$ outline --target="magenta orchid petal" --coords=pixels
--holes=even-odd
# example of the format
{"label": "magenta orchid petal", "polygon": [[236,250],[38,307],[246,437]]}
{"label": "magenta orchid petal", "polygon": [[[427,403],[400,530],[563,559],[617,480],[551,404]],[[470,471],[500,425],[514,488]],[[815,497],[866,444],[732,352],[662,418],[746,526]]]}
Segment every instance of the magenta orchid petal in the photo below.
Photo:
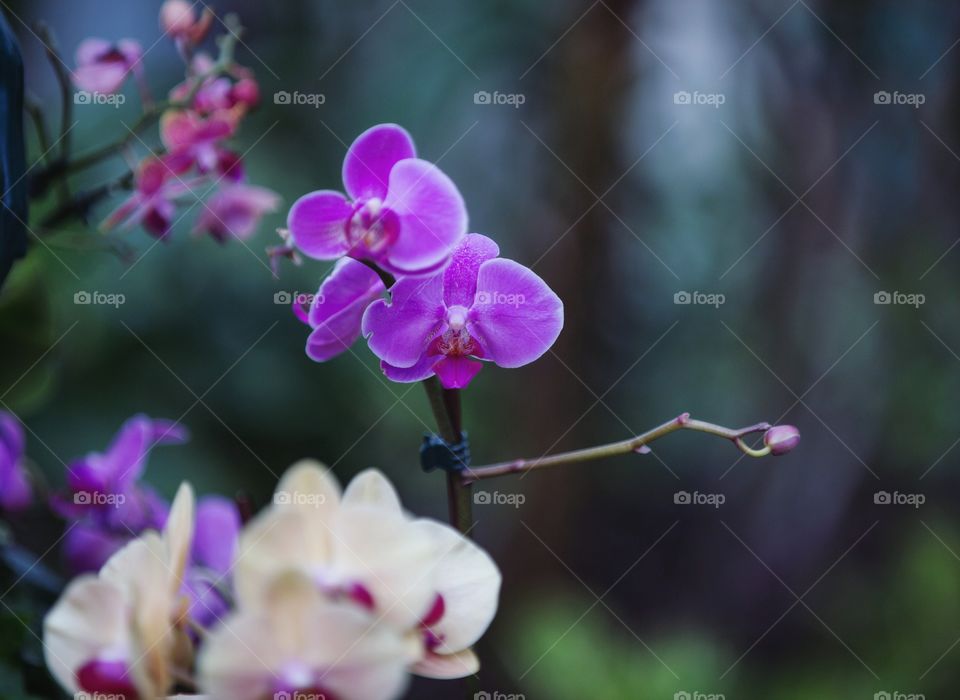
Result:
{"label": "magenta orchid petal", "polygon": [[314,329],[308,338],[306,350],[308,356],[318,362],[327,361],[347,350],[360,337],[363,314],[369,304],[380,297],[385,290],[385,286],[376,273],[364,264],[349,258],[343,258],[338,263],[331,275],[324,281],[313,301],[306,319],[310,326]]}
{"label": "magenta orchid petal", "polygon": [[467,235],[453,253],[449,265],[444,269],[443,286],[444,290],[443,294],[445,305],[450,306],[459,305],[469,308],[474,302],[478,274],[481,264],[499,255],[499,246],[491,239],[476,232]]}
{"label": "magenta orchid petal", "polygon": [[383,361],[398,368],[410,368],[419,361],[428,344],[442,329],[445,311],[442,298],[442,275],[426,278],[404,278],[397,281],[390,289],[391,297],[390,302],[383,300],[376,301],[368,307],[363,317],[362,330],[372,351]]}
{"label": "magenta orchid petal", "polygon": [[347,193],[354,199],[377,197],[382,200],[386,197],[391,171],[398,161],[416,157],[416,151],[412,138],[406,130],[396,124],[382,124],[373,127],[358,136],[348,150],[343,165],[343,180]]}
{"label": "magenta orchid petal", "polygon": [[231,569],[236,553],[241,525],[241,519],[236,504],[231,500],[218,496],[207,496],[199,500],[196,508],[194,538],[192,545],[192,558],[195,563],[225,576]]}
{"label": "magenta orchid petal", "polygon": [[317,259],[325,260],[336,259],[346,254],[349,248],[346,237],[346,226],[353,210],[345,197],[340,193],[328,190],[322,190],[305,195],[294,203],[289,213],[287,223],[294,243],[305,255]]}
{"label": "magenta orchid petal", "polygon": [[522,366],[535,360],[545,353],[555,341],[563,326],[563,303],[540,277],[524,266],[511,260],[496,259],[487,261],[480,266],[476,289],[476,299],[471,309],[467,327],[470,334],[478,339],[488,358],[500,366],[510,368]]}
{"label": "magenta orchid petal", "polygon": [[22,510],[29,506],[32,500],[33,490],[23,463],[25,446],[22,426],[12,414],[0,411],[0,508],[10,512]]}
{"label": "magenta orchid petal", "polygon": [[243,184],[225,183],[206,203],[197,220],[195,231],[208,233],[216,240],[222,242],[230,238],[241,240],[249,239],[255,232],[263,216],[276,210],[280,201],[280,195],[266,188]]}
{"label": "magenta orchid petal", "polygon": [[142,56],[142,47],[134,40],[123,40],[116,44],[100,39],[92,38],[84,41],[79,45],[76,54],[77,67],[73,73],[73,81],[78,88],[92,93],[113,94],[119,90],[131,70],[139,70],[139,63]]}
{"label": "magenta orchid petal", "polygon": [[113,47],[113,43],[107,40],[99,38],[89,38],[82,41],[78,46],[75,55],[77,65],[86,65],[96,62],[100,57],[109,53]]}
{"label": "magenta orchid petal", "polygon": [[482,368],[482,362],[463,356],[451,356],[441,360],[432,368],[445,389],[459,389],[466,388],[470,382]]}
{"label": "magenta orchid petal", "polygon": [[381,362],[381,368],[385,376],[392,381],[399,383],[411,383],[421,381],[435,375],[434,365],[443,358],[435,355],[424,355],[417,363],[410,367],[406,368],[402,368],[396,367],[385,362]]}
{"label": "magenta orchid petal", "polygon": [[385,255],[385,261],[392,269],[412,273],[431,268],[444,261],[466,234],[468,219],[464,200],[452,180],[434,165],[420,159],[408,159],[396,163],[390,173],[389,187],[383,206],[400,218],[399,234]]}
{"label": "magenta orchid petal", "polygon": [[63,554],[67,568],[75,574],[98,571],[114,553],[124,546],[132,538],[129,533],[114,533],[93,523],[81,521],[74,524],[65,533],[62,545]]}

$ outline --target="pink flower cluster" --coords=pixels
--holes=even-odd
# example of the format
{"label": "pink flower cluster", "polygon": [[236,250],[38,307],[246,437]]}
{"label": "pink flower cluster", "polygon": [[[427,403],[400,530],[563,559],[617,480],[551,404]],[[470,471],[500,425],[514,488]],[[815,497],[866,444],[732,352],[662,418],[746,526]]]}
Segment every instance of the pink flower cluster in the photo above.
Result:
{"label": "pink flower cluster", "polygon": [[[418,158],[411,136],[398,125],[386,124],[371,128],[359,136],[349,148],[343,164],[343,181],[347,196],[329,189],[310,193],[296,201],[287,216],[291,243],[310,258],[339,261],[307,308],[298,300],[294,308],[298,317],[312,328],[305,348],[309,357],[321,363],[345,351],[363,334],[387,377],[396,382],[413,382],[436,376],[445,388],[465,388],[487,360],[507,369],[534,362],[552,346],[563,326],[563,303],[544,281],[527,267],[500,257],[497,243],[484,235],[468,232],[467,211],[462,197],[453,182],[433,164]],[[388,289],[385,283],[397,278]]]}
{"label": "pink flower cluster", "polygon": [[[169,235],[182,205],[186,205],[183,216],[198,203],[203,203],[193,229],[197,233],[206,233],[221,243],[231,238],[246,239],[253,235],[263,215],[278,209],[280,198],[275,192],[247,183],[241,156],[226,145],[236,133],[245,117],[260,101],[260,90],[252,72],[226,57],[215,59],[198,49],[211,29],[214,17],[208,9],[198,16],[192,4],[181,0],[166,0],[160,11],[160,22],[165,35],[173,39],[187,67],[185,80],[171,90],[160,119],[161,153],[149,153],[136,168],[133,193],[103,222],[103,229],[140,227],[159,239]],[[87,39],[78,47],[73,80],[78,89],[95,94],[111,95],[120,92],[129,76],[138,78],[146,112],[152,115],[156,110],[143,77],[143,52],[138,42],[128,39],[113,43],[100,39]]]}

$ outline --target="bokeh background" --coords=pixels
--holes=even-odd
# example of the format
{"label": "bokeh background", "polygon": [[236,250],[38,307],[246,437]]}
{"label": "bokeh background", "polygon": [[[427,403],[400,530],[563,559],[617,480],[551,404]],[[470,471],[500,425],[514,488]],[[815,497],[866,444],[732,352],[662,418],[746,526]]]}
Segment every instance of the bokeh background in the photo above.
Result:
{"label": "bokeh background", "polygon": [[[421,156],[439,162],[467,199],[473,230],[496,236],[504,254],[530,265],[565,299],[567,326],[551,353],[519,370],[485,369],[463,397],[476,464],[625,439],[684,411],[734,427],[764,420],[797,424],[804,435],[800,448],[785,457],[752,461],[721,440],[683,432],[654,445],[653,452],[483,484],[520,505],[477,505],[475,534],[505,572],[500,614],[481,646],[480,690],[529,698],[672,698],[679,692],[777,698],[871,698],[880,691],[951,697],[960,685],[960,519],[957,514],[960,368],[958,248],[960,6],[948,2],[848,0],[602,0],[585,2],[390,0],[366,2],[217,0],[216,13],[238,12],[248,30],[238,58],[257,73],[266,100],[239,137],[252,180],[281,192],[285,205],[246,246],[192,238],[188,220],[161,246],[140,231],[106,238],[76,221],[34,245],[0,295],[0,394],[29,427],[29,454],[53,484],[62,484],[65,460],[104,446],[126,416],[139,412],[182,420],[194,433],[190,445],[156,450],[147,477],[169,496],[185,477],[205,492],[239,493],[262,505],[285,466],[306,455],[326,460],[343,480],[374,464],[396,481],[411,511],[445,517],[443,478],[420,472],[416,448],[431,419],[421,387],[386,384],[365,346],[322,366],[303,355],[306,332],[274,294],[314,291],[330,266],[312,261],[270,275],[265,253],[292,200],[313,189],[336,188],[346,144],[372,124],[397,121],[414,134]],[[3,0],[26,57],[28,86],[56,117],[59,93],[30,25],[45,19],[68,57],[86,36],[158,40],[157,2]],[[136,117],[140,102],[130,85],[124,107],[85,107],[73,137],[80,150],[117,138]],[[161,40],[144,59],[156,94],[181,79],[174,47]],[[63,525],[38,512],[20,537],[39,554],[53,545]],[[36,658],[38,643],[3,611],[4,654]],[[122,307],[76,306],[72,296],[80,290],[125,294]],[[417,681],[410,698],[460,697],[458,684]],[[277,90],[325,96],[319,106],[273,104]],[[675,504],[678,491],[723,495],[720,507]],[[921,507],[875,503],[879,491],[924,495]],[[90,188],[123,169],[117,159],[74,185]],[[11,663],[2,675],[7,697],[20,697],[19,665]],[[874,303],[881,292],[923,295],[923,304]],[[682,292],[722,296],[722,304],[674,303]],[[922,104],[884,104],[880,92],[922,97]],[[514,104],[477,104],[480,91],[512,96]],[[3,597],[14,610],[26,609],[25,593],[16,588]],[[136,250],[133,268],[109,249],[120,244]],[[42,561],[54,571],[59,565],[55,546]],[[95,224],[116,202],[97,208]]]}

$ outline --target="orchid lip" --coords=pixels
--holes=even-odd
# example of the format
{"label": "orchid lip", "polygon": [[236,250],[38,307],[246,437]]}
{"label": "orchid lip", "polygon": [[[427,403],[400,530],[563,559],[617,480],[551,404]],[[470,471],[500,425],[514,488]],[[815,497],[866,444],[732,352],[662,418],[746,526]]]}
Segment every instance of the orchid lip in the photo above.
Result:
{"label": "orchid lip", "polygon": [[383,206],[383,201],[376,197],[357,201],[351,215],[346,223],[346,239],[352,253],[359,257],[381,255],[396,239],[399,233],[399,219],[393,211]]}

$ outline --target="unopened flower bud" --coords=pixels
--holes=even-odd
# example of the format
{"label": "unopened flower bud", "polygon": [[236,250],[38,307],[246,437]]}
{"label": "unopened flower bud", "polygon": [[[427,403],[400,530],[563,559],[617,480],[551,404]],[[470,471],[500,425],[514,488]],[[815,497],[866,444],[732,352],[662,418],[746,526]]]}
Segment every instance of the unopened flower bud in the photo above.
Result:
{"label": "unopened flower bud", "polygon": [[233,85],[231,92],[231,97],[234,104],[240,104],[248,108],[253,108],[257,106],[260,100],[260,92],[258,84],[255,80],[248,78],[243,78]]}
{"label": "unopened flower bud", "polygon": [[800,438],[799,430],[795,426],[789,425],[779,425],[771,428],[764,433],[764,444],[770,448],[770,453],[776,456],[785,454],[791,451],[799,444]]}

